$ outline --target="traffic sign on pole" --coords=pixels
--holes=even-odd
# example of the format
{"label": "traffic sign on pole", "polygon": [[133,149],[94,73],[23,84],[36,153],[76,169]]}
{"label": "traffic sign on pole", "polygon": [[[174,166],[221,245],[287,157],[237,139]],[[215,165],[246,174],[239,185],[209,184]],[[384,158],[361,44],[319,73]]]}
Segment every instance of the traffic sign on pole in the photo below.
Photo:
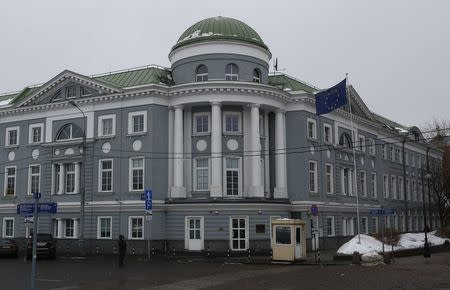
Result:
{"label": "traffic sign on pole", "polygon": [[318,214],[318,209],[317,205],[313,204],[310,209],[311,213],[313,216],[317,216]]}
{"label": "traffic sign on pole", "polygon": [[[35,210],[35,204],[31,203],[22,203],[17,205],[17,214],[26,215],[30,215],[34,214]],[[40,213],[56,213],[57,211],[57,203],[52,202],[50,203],[38,203],[37,206],[37,211]]]}
{"label": "traffic sign on pole", "polygon": [[146,189],[144,193],[145,195],[145,210],[152,210],[152,190],[150,189]]}

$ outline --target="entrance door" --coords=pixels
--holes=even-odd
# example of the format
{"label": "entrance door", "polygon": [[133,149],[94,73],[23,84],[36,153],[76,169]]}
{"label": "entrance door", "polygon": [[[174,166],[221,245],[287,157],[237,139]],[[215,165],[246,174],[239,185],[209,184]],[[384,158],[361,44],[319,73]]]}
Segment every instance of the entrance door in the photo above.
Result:
{"label": "entrance door", "polygon": [[300,226],[296,226],[295,229],[295,258],[297,259],[302,257],[302,252],[301,235],[301,228]]}
{"label": "entrance door", "polygon": [[187,233],[187,247],[189,251],[199,251],[203,250],[203,227],[202,218],[200,217],[188,217],[187,220],[187,229],[186,227]]}

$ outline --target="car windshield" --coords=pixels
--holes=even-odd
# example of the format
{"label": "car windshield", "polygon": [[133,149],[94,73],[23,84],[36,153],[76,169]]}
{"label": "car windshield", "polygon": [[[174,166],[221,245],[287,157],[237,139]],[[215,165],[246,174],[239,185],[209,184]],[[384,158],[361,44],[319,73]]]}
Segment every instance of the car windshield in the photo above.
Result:
{"label": "car windshield", "polygon": [[47,241],[52,240],[52,235],[48,234],[38,234],[37,239],[37,241]]}

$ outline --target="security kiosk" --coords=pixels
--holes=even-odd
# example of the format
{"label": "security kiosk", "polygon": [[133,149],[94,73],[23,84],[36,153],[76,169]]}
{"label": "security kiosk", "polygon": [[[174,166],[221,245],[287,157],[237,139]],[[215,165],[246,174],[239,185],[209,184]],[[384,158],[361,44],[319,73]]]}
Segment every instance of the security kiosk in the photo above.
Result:
{"label": "security kiosk", "polygon": [[306,222],[299,219],[291,219],[283,218],[283,219],[272,220],[272,238],[271,242],[273,254],[273,260],[278,261],[287,261],[306,260]]}

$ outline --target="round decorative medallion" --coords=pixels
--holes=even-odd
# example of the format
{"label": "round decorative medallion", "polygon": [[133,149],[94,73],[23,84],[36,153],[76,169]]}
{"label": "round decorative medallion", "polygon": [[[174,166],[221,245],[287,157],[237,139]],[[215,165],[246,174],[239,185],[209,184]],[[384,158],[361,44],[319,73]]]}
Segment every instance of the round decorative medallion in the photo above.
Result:
{"label": "round decorative medallion", "polygon": [[14,161],[15,157],[15,152],[14,151],[10,151],[8,155],[8,160],[10,161]]}
{"label": "round decorative medallion", "polygon": [[361,162],[360,160],[362,166],[363,164],[364,166],[364,157],[361,157]]}
{"label": "round decorative medallion", "polygon": [[331,156],[331,151],[329,150],[327,150],[327,157],[330,158]]}
{"label": "round decorative medallion", "polygon": [[142,141],[140,140],[135,140],[132,145],[133,146],[133,150],[136,151],[137,151],[141,150],[142,146]]}
{"label": "round decorative medallion", "polygon": [[375,164],[373,159],[371,162],[372,169],[373,167],[374,169]]}
{"label": "round decorative medallion", "polygon": [[311,154],[314,155],[315,154],[315,150],[314,146],[311,146],[310,149]]}
{"label": "round decorative medallion", "polygon": [[196,146],[197,150],[201,152],[206,150],[207,146],[207,142],[205,140],[201,139],[197,141]]}
{"label": "round decorative medallion", "polygon": [[71,148],[67,148],[64,153],[64,155],[73,155],[75,153],[73,149]]}
{"label": "round decorative medallion", "polygon": [[33,151],[32,149],[32,154],[31,154],[33,159],[37,159],[38,158],[40,153],[38,149],[34,149]]}
{"label": "round decorative medallion", "polygon": [[54,154],[56,155],[60,155],[60,153],[61,153],[59,149],[55,149]]}
{"label": "round decorative medallion", "polygon": [[111,148],[111,144],[109,142],[105,142],[104,144],[103,142],[102,149],[103,153],[105,153],[105,154],[110,152]]}
{"label": "round decorative medallion", "polygon": [[233,139],[229,139],[227,142],[227,147],[230,151],[234,151],[238,149],[239,145],[237,141],[238,140]]}

